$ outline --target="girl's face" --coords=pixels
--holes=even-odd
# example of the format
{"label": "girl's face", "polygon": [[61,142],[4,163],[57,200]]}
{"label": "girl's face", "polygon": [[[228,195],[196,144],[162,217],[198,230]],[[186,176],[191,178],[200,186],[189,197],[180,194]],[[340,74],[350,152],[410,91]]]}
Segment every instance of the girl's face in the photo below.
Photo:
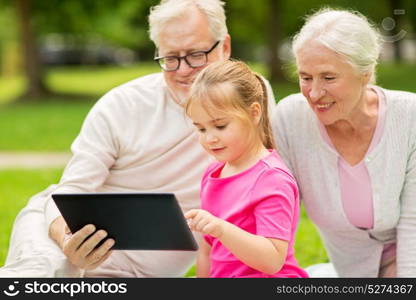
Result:
{"label": "girl's face", "polygon": [[252,151],[253,147],[253,134],[250,134],[250,128],[237,118],[218,110],[208,113],[206,109],[199,103],[193,103],[189,109],[188,113],[199,133],[199,140],[201,144],[208,153],[213,156],[219,161],[231,164],[236,164],[248,158]]}

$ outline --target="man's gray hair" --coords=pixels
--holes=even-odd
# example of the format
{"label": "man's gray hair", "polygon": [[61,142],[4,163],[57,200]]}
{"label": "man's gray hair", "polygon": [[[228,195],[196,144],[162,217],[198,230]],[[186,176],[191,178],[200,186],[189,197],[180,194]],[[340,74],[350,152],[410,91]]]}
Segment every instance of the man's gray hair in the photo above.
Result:
{"label": "man's gray hair", "polygon": [[210,30],[215,40],[223,41],[228,33],[224,8],[224,2],[220,0],[162,0],[159,5],[152,7],[149,16],[149,34],[150,38],[158,48],[160,34],[166,24],[175,19],[182,17],[188,12],[190,7],[195,7],[201,11],[207,17]]}
{"label": "man's gray hair", "polygon": [[304,25],[300,31],[293,39],[292,50],[295,57],[300,49],[307,46],[308,42],[315,41],[346,58],[346,59],[356,70],[362,74],[369,73],[371,77],[370,82],[375,84],[375,70],[380,54],[382,41],[381,36],[375,26],[371,24],[367,18],[357,11],[339,10],[328,8],[324,8],[310,16],[308,16]]}

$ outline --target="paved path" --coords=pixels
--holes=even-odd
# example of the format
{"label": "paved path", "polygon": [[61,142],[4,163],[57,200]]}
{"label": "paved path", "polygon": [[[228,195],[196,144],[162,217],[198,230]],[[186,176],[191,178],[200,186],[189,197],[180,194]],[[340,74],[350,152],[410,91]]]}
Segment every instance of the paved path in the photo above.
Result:
{"label": "paved path", "polygon": [[31,169],[42,168],[57,168],[64,167],[71,157],[71,153],[63,152],[0,152],[0,169],[21,168]]}

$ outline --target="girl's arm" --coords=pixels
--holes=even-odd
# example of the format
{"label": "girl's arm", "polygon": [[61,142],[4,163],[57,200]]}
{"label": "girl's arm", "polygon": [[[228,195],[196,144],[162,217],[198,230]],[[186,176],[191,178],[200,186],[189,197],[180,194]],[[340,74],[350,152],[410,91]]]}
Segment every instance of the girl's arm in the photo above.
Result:
{"label": "girl's arm", "polygon": [[200,243],[200,247],[198,251],[197,257],[196,270],[196,275],[198,278],[202,278],[209,277],[210,265],[210,257],[211,246],[204,240],[206,239],[202,239],[202,242]]}
{"label": "girl's arm", "polygon": [[267,238],[249,233],[230,223],[214,216],[205,210],[197,209],[189,210],[185,215],[186,219],[192,219],[189,223],[192,230],[207,234],[219,239],[224,246],[228,249],[239,259],[248,266],[267,274],[273,274],[279,271],[282,267],[287,256],[288,242],[279,239]]}

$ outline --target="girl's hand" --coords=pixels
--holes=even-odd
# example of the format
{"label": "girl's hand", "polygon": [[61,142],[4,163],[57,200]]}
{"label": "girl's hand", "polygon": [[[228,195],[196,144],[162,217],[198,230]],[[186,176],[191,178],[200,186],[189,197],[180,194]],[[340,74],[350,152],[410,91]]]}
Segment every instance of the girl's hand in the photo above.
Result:
{"label": "girl's hand", "polygon": [[185,213],[185,217],[191,230],[199,232],[213,236],[215,238],[219,238],[223,235],[225,225],[225,221],[221,219],[214,216],[208,212],[204,210],[200,209],[193,209]]}

